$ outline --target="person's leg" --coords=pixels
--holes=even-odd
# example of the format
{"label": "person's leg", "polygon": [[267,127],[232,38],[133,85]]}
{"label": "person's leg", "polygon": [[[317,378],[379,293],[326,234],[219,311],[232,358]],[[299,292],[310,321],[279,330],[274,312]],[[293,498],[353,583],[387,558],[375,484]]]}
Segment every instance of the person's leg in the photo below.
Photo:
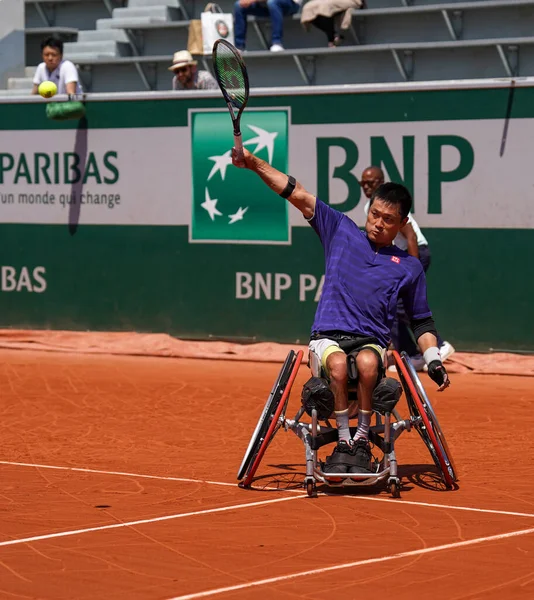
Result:
{"label": "person's leg", "polygon": [[339,348],[335,350],[331,347],[325,362],[326,366],[326,371],[330,381],[330,388],[334,396],[334,404],[336,420],[336,424],[338,429],[338,437],[339,441],[350,442],[351,438],[349,424],[348,391],[347,360],[346,354]]}
{"label": "person's leg", "polygon": [[272,32],[271,46],[282,46],[283,36],[283,20],[284,16],[289,16],[298,13],[299,5],[291,0],[267,0],[267,8],[271,18]]}
{"label": "person's leg", "polygon": [[355,441],[363,438],[367,441],[372,411],[372,395],[377,382],[380,365],[380,359],[374,351],[369,349],[364,349],[357,354],[356,362],[358,373],[357,393],[359,405],[359,419],[358,428],[354,438]]}
{"label": "person's leg", "polygon": [[247,16],[250,15],[264,17],[269,16],[269,12],[265,3],[261,2],[256,2],[245,8],[241,7],[238,0],[234,5],[234,29],[235,47],[241,50],[244,50],[246,45],[247,23]]}
{"label": "person's leg", "polygon": [[318,377],[325,376],[329,381],[329,385],[334,397],[334,407],[339,440],[349,442],[350,438],[347,381],[347,371],[346,356],[345,352],[341,349],[336,341],[327,339],[318,339],[310,341],[309,347],[310,353],[310,365],[313,376]]}
{"label": "person's leg", "polygon": [[325,33],[329,44],[334,44],[335,36],[336,34],[334,24],[334,19],[331,17],[327,17],[319,15],[310,23]]}
{"label": "person's leg", "polygon": [[235,45],[237,49],[244,50],[246,44],[247,22],[247,12],[248,8],[244,8],[240,6],[239,1],[236,1],[234,5],[234,29]]}
{"label": "person's leg", "polygon": [[[369,431],[372,414],[372,395],[379,378],[379,374],[383,374],[383,368],[385,353],[384,349],[376,347],[376,351],[369,349],[362,349],[358,354],[356,358],[356,363],[358,371],[358,381],[357,392],[359,405],[358,426],[357,431],[354,437],[354,461],[353,465],[349,467],[348,472],[353,473],[371,472],[371,468],[372,456],[369,444]],[[381,357],[376,353],[380,353]]]}
{"label": "person's leg", "polygon": [[347,357],[336,342],[336,346],[329,346],[323,354],[322,359],[324,370],[330,381],[330,388],[333,393],[336,422],[338,433],[338,441],[331,455],[326,458],[324,471],[328,473],[347,473],[355,459],[354,454],[355,448],[350,435],[349,421]]}

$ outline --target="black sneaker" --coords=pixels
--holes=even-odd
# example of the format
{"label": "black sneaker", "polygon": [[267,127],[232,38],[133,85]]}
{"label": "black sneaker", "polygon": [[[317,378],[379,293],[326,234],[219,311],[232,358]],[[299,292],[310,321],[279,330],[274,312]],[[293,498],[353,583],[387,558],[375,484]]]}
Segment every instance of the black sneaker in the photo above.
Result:
{"label": "black sneaker", "polygon": [[339,441],[331,455],[326,458],[326,460],[323,471],[329,473],[347,473],[350,465],[354,464],[354,458],[355,446],[351,439],[351,442],[343,441]]}
{"label": "black sneaker", "polygon": [[348,470],[349,473],[372,473],[371,465],[372,461],[372,456],[368,440],[361,438],[354,442],[352,453],[353,458],[351,462],[352,463]]}

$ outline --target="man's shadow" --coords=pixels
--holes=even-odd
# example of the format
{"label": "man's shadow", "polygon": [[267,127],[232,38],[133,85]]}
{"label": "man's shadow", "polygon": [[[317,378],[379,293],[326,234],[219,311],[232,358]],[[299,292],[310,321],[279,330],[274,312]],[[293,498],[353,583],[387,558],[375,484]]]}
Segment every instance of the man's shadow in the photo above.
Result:
{"label": "man's shadow", "polygon": [[75,141],[74,152],[79,158],[80,178],[71,185],[70,198],[75,200],[69,206],[68,226],[70,235],[73,236],[77,232],[79,221],[81,206],[81,197],[83,190],[85,171],[88,153],[88,130],[89,130],[87,118],[84,116],[79,121],[76,132]]}

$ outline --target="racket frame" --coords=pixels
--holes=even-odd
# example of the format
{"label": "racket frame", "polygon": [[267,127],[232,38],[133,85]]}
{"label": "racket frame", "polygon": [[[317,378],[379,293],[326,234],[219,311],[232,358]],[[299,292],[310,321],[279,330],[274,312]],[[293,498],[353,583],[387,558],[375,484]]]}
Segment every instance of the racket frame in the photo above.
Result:
{"label": "racket frame", "polygon": [[[249,82],[247,70],[244,62],[239,52],[232,44],[222,38],[215,41],[212,52],[213,65],[217,82],[222,93],[229,110],[233,126],[234,144],[238,160],[244,160],[242,137],[240,126],[241,116],[247,104],[249,96]],[[217,49],[219,45],[223,45],[231,51],[240,67],[242,72],[245,88],[245,99],[240,107],[236,106],[222,83],[222,78],[220,77],[216,59]]]}

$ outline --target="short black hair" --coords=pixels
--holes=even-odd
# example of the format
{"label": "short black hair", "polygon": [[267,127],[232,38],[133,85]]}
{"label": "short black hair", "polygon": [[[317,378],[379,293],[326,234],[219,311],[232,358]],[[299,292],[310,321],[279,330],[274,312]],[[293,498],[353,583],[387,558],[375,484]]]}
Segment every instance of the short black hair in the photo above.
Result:
{"label": "short black hair", "polygon": [[388,182],[380,185],[373,193],[370,200],[370,205],[372,205],[373,201],[378,198],[386,203],[398,206],[402,219],[406,218],[410,212],[412,207],[412,197],[408,189],[404,186],[398,183]]}
{"label": "short black hair", "polygon": [[48,37],[41,42],[41,51],[43,51],[45,47],[50,47],[58,50],[61,55],[63,55],[63,41],[55,37]]}

